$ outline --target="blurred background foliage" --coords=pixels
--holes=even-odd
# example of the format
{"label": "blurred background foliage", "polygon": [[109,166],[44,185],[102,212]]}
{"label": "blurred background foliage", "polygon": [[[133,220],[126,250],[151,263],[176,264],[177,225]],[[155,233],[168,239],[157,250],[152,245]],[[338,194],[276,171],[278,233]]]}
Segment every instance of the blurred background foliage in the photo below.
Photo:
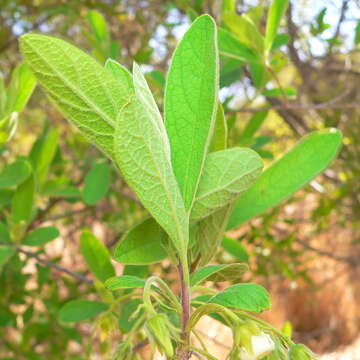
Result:
{"label": "blurred background foliage", "polygon": [[[272,291],[274,306],[266,317],[279,327],[290,320],[296,340],[310,345],[315,351],[326,352],[353,341],[360,330],[360,313],[355,300],[360,297],[359,274],[360,250],[360,94],[358,87],[360,76],[360,2],[356,0],[291,1],[274,42],[268,50],[271,54],[269,64],[263,64],[252,39],[263,36],[269,0],[224,1],[194,0],[163,1],[153,0],[69,0],[0,0],[0,328],[0,359],[87,359],[92,354],[108,354],[129,326],[129,316],[137,306],[131,302],[120,305],[120,320],[100,315],[91,321],[69,324],[59,318],[60,309],[72,299],[99,299],[102,290],[94,285],[93,276],[80,248],[80,232],[88,227],[111,252],[123,233],[147,216],[138,201],[102,154],[71,128],[46,98],[22,60],[18,50],[18,36],[30,31],[58,36],[89,52],[102,64],[110,57],[130,68],[133,60],[141,64],[161,108],[166,72],[174,47],[194,17],[202,13],[210,13],[221,27],[221,88],[220,95],[227,121],[230,145],[249,146],[258,151],[267,164],[290,148],[300,136],[317,129],[336,126],[344,133],[344,145],[338,158],[326,172],[282,205],[227,233],[215,260],[223,262],[250,261],[252,273],[247,276],[263,283]],[[159,273],[171,282],[174,278],[173,269],[165,262],[151,266],[151,272]],[[116,271],[146,276],[150,270],[146,267],[117,266]],[[17,243],[17,248],[6,246],[10,238]],[[114,323],[119,321],[121,331],[113,331]],[[32,166],[37,179],[36,185],[30,171]]]}

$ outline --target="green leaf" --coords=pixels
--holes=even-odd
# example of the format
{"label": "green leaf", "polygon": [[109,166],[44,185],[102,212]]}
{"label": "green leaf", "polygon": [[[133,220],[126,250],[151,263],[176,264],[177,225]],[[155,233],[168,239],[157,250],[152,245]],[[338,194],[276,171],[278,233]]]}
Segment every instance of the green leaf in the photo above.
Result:
{"label": "green leaf", "polygon": [[109,71],[112,75],[116,81],[117,81],[121,84],[124,84],[126,88],[132,91],[133,93],[133,81],[131,73],[122,65],[120,64],[116,61],[112,59],[108,59],[105,64],[105,69]]}
{"label": "green leaf", "polygon": [[29,246],[42,246],[51,241],[55,239],[59,236],[59,232],[57,228],[53,226],[49,226],[45,227],[40,227],[26,235],[25,239],[23,240],[23,244]]}
{"label": "green leaf", "polygon": [[357,45],[360,43],[360,20],[358,20],[356,25],[355,29],[354,44]]}
{"label": "green leaf", "polygon": [[0,221],[0,242],[3,242],[10,243],[11,241],[9,230],[7,225]]}
{"label": "green leaf", "polygon": [[12,75],[11,83],[9,91],[13,92],[14,96],[13,103],[11,109],[8,109],[12,112],[16,112],[20,113],[24,108],[30,97],[34,89],[36,84],[36,80],[34,76],[27,65],[23,63],[16,67]]}
{"label": "green leaf", "polygon": [[288,5],[289,0],[273,0],[270,7],[267,20],[265,39],[265,50],[268,51],[271,49],[273,43],[276,36],[279,25]]}
{"label": "green leaf", "polygon": [[196,242],[199,248],[199,252],[201,256],[199,263],[200,266],[203,266],[209,263],[209,262],[215,254],[222,240],[227,223],[233,207],[232,203],[219,210],[218,210],[209,216],[199,222],[197,231],[196,236]]}
{"label": "green leaf", "polygon": [[165,92],[165,122],[171,147],[171,156],[174,172],[184,200],[186,210],[190,209],[194,199],[215,123],[218,93],[218,65],[217,32],[215,23],[209,15],[203,15],[195,20],[178,45],[174,53],[168,74]]}
{"label": "green leaf", "polygon": [[52,129],[45,132],[35,143],[31,151],[30,158],[32,162],[37,177],[40,184],[44,184],[47,178],[48,172],[51,164],[55,156],[58,146],[59,131],[56,129]]}
{"label": "green leaf", "polygon": [[86,262],[92,272],[100,281],[104,282],[109,278],[115,275],[115,271],[113,266],[111,263],[109,251],[107,249],[93,234],[88,231],[84,231],[81,236],[80,241],[80,250],[85,259]]}
{"label": "green leaf", "polygon": [[247,47],[253,50],[258,56],[258,60],[262,58],[264,47],[264,38],[250,17],[245,14],[239,15],[234,12],[226,12],[223,17],[223,21],[227,28],[231,30],[231,31],[238,40]]}
{"label": "green leaf", "polygon": [[15,252],[15,249],[12,247],[4,245],[0,245],[0,271],[2,268],[8,261]]}
{"label": "green leaf", "polygon": [[167,239],[167,235],[153,218],[149,218],[129,230],[120,241],[114,251],[114,259],[123,264],[142,265],[156,263],[167,257],[167,253],[161,243]]}
{"label": "green leaf", "polygon": [[246,45],[240,41],[232,34],[225,29],[219,28],[218,31],[218,40],[219,52],[221,55],[247,62],[259,62],[260,60],[259,55]]}
{"label": "green leaf", "polygon": [[221,245],[225,251],[226,251],[236,259],[240,261],[244,261],[244,262],[248,261],[249,257],[249,255],[245,248],[243,246],[239,241],[226,236],[222,239]]}
{"label": "green leaf", "polygon": [[15,187],[24,182],[30,175],[32,171],[31,166],[28,161],[24,160],[17,160],[9,165],[4,169],[0,175],[0,189]]}
{"label": "green leaf", "polygon": [[77,48],[62,40],[47,36],[35,34],[26,34],[21,37],[20,44],[21,50],[26,60],[39,82],[45,89],[52,100],[65,117],[78,127],[82,134],[96,145],[110,158],[113,154],[113,141],[114,127],[119,110],[129,99],[130,91],[125,84],[116,81],[111,74],[92,58]]}
{"label": "green leaf", "polygon": [[108,289],[114,291],[119,289],[132,288],[143,288],[145,285],[146,280],[137,277],[135,276],[124,275],[122,276],[115,276],[110,278],[106,280],[105,285]]}
{"label": "green leaf", "polygon": [[263,166],[260,156],[253,150],[246,148],[237,148],[233,148],[209,154],[207,157],[203,173],[200,182],[194,205],[191,214],[191,220],[197,220],[202,219],[218,209],[234,201],[238,196],[249,188],[261,173]]}
{"label": "green leaf", "polygon": [[245,139],[254,137],[254,136],[261,126],[265,120],[268,114],[268,111],[260,111],[256,113],[249,119],[249,120],[241,135],[241,139]]}
{"label": "green leaf", "polygon": [[211,144],[209,152],[213,152],[222,150],[226,149],[227,145],[227,138],[228,134],[227,129],[227,124],[222,104],[218,101],[218,105],[216,117],[215,127]]}
{"label": "green leaf", "polygon": [[105,196],[109,189],[110,183],[110,174],[111,170],[109,165],[104,162],[94,163],[89,173],[86,176],[84,182],[84,188],[82,194],[83,199],[86,204],[90,205],[94,205],[99,201]]}
{"label": "green leaf", "polygon": [[251,63],[249,67],[253,83],[257,89],[261,89],[264,87],[268,80],[265,66],[262,64],[255,63]]}
{"label": "green leaf", "polygon": [[247,272],[249,269],[247,264],[235,263],[237,264],[230,264],[212,265],[206,266],[198,270],[191,274],[190,279],[190,285],[193,286],[197,285],[205,281],[212,281],[217,282],[228,281],[232,281],[239,280],[245,272]]}
{"label": "green leaf", "polygon": [[35,194],[35,185],[34,176],[30,175],[27,180],[18,186],[13,197],[12,202],[12,213],[11,215],[13,224],[18,224],[22,223],[26,224],[30,221],[32,216],[32,212]]}
{"label": "green leaf", "polygon": [[232,213],[228,227],[230,229],[243,223],[276,205],[307,184],[327,167],[337,154],[341,146],[342,137],[340,131],[333,129],[328,129],[311,133],[300,140],[296,146],[266,169],[250,189],[243,194],[238,200]]}
{"label": "green leaf", "polygon": [[164,125],[162,121],[161,116],[145,80],[136,64],[134,64],[134,85],[136,94],[130,102],[120,111],[115,134],[115,159],[125,179],[150,213],[169,235],[175,246],[180,252],[183,257],[186,252],[188,240],[188,222],[182,198],[172,169],[170,155],[170,148]]}
{"label": "green leaf", "polygon": [[256,284],[250,283],[244,283],[242,284],[237,284],[229,287],[223,291],[217,294],[210,298],[208,302],[217,304],[238,309],[255,313],[261,313],[261,312],[269,309],[271,305],[270,297],[266,290],[261,286]]}
{"label": "green leaf", "polygon": [[95,36],[98,41],[99,42],[108,41],[110,40],[109,31],[106,22],[104,18],[99,12],[95,10],[92,10],[88,12],[87,17],[88,21]]}
{"label": "green leaf", "polygon": [[132,328],[135,323],[143,314],[143,310],[141,310],[136,314],[135,319],[133,315],[136,310],[137,310],[138,306],[142,304],[141,300],[137,298],[134,298],[122,305],[120,311],[119,322],[119,326],[122,333],[128,333]]}
{"label": "green leaf", "polygon": [[96,301],[82,300],[74,300],[67,303],[60,309],[59,316],[59,320],[66,323],[77,322],[87,320],[89,320],[108,309],[108,305],[104,303]]}

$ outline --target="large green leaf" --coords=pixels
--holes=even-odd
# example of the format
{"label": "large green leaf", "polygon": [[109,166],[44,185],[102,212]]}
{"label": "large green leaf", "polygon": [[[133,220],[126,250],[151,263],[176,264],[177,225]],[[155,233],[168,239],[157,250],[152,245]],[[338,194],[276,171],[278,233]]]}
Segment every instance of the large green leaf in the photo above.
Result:
{"label": "large green leaf", "polygon": [[90,171],[86,176],[84,182],[84,187],[82,195],[84,202],[89,205],[93,205],[95,204],[104,197],[109,189],[110,183],[110,172],[111,170],[108,164],[104,162],[100,162],[94,164]]}
{"label": "large green leaf", "polygon": [[172,162],[175,175],[185,202],[186,210],[190,209],[193,202],[210,141],[212,136],[216,115],[218,84],[218,65],[217,32],[216,26],[212,18],[206,14],[195,20],[178,45],[174,53],[168,74],[165,93],[165,122],[170,141]]}
{"label": "large green leaf", "polygon": [[81,236],[80,243],[80,248],[81,252],[85,259],[88,266],[93,273],[100,281],[104,282],[109,278],[115,275],[115,271],[110,259],[110,255],[106,247],[91,233],[87,231],[84,231]]}
{"label": "large green leaf", "polygon": [[122,276],[115,276],[110,278],[106,280],[105,284],[106,288],[107,288],[114,291],[119,289],[132,288],[142,288],[144,287],[146,282],[145,280],[135,276],[124,275]]}
{"label": "large green leaf", "polygon": [[271,49],[273,43],[276,36],[279,25],[282,17],[287,7],[289,0],[273,0],[268,13],[266,29],[265,40],[265,50],[268,51]]}
{"label": "large green leaf", "polygon": [[18,160],[6,167],[0,174],[0,189],[7,188],[15,187],[23,182],[28,178],[31,173],[31,166],[28,161],[24,160]]}
{"label": "large green leaf", "polygon": [[114,258],[121,263],[125,264],[140,265],[150,264],[158,262],[164,259],[168,255],[161,243],[167,238],[167,234],[162,229],[153,218],[149,218],[129,230],[119,242],[114,252]]}
{"label": "large green leaf", "polygon": [[67,303],[60,309],[59,316],[60,321],[68,323],[73,322],[77,322],[91,319],[96,316],[100,313],[105,311],[108,309],[108,305],[104,303],[96,301],[82,300],[74,300]]}
{"label": "large green leaf", "polygon": [[129,99],[129,90],[126,85],[115,80],[111,73],[105,69],[92,58],[77,48],[62,40],[47,36],[35,34],[27,34],[21,37],[20,44],[23,55],[40,83],[46,90],[48,94],[65,117],[75,124],[83,134],[109,156],[113,156],[113,137],[116,118],[120,109]]}
{"label": "large green leaf", "polygon": [[259,313],[269,309],[271,305],[270,297],[266,290],[261,286],[256,284],[250,283],[243,283],[234,285],[227,288],[223,291],[215,295],[209,299],[208,303],[215,303],[221,305],[255,313]]}
{"label": "large green leaf", "polygon": [[229,237],[225,236],[222,241],[221,244],[224,250],[234,257],[236,259],[240,261],[248,261],[249,257],[249,255],[247,251],[244,247],[240,242],[239,240],[236,240]]}
{"label": "large green leaf", "polygon": [[242,193],[249,188],[261,173],[263,166],[260,156],[253,150],[246,148],[232,148],[226,150],[210,153],[207,157],[191,214],[191,220],[199,220],[209,215],[215,211],[232,202]]}
{"label": "large green leaf", "polygon": [[134,85],[136,94],[128,104],[120,111],[115,134],[115,159],[124,177],[147,209],[168,234],[176,247],[180,251],[181,256],[185,256],[188,240],[188,222],[183,201],[172,169],[170,157],[169,144],[164,125],[146,82],[136,63],[133,70],[134,74]]}
{"label": "large green leaf", "polygon": [[112,59],[108,59],[105,64],[105,69],[106,69],[111,73],[115,80],[119,82],[121,84],[125,84],[126,88],[131,89],[128,91],[133,91],[133,81],[131,73],[122,65]]}
{"label": "large green leaf", "polygon": [[296,146],[265,170],[252,187],[243,194],[236,203],[229,222],[228,229],[232,228],[243,223],[276,205],[281,201],[285,199],[309,182],[316,176],[325,169],[337,154],[341,145],[342,135],[337,129],[328,129],[327,130],[317,131],[310,134],[301,139]]}
{"label": "large green leaf", "polygon": [[205,281],[212,281],[217,282],[228,281],[232,281],[239,280],[244,273],[249,269],[247,264],[241,263],[236,263],[234,264],[230,264],[210,265],[203,267],[191,274],[190,279],[190,285],[193,286],[197,285]]}
{"label": "large green leaf", "polygon": [[29,246],[42,246],[51,241],[55,239],[59,236],[59,232],[57,228],[53,226],[49,226],[45,227],[40,227],[27,234],[24,240],[23,239],[23,244]]}

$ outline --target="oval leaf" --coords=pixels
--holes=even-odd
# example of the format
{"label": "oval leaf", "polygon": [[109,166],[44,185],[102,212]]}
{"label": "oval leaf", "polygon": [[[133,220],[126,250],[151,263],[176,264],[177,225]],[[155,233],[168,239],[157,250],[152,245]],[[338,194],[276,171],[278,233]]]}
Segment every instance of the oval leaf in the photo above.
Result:
{"label": "oval leaf", "polygon": [[237,284],[229,287],[223,291],[215,295],[209,299],[208,303],[215,303],[221,305],[255,313],[259,313],[269,309],[271,305],[270,297],[266,290],[261,286],[256,284],[250,283],[246,283],[242,284]]}
{"label": "oval leaf", "polygon": [[197,220],[206,217],[215,211],[234,201],[240,194],[249,188],[261,173],[263,166],[261,158],[255,151],[247,148],[232,148],[226,150],[210,153],[207,157],[203,173],[200,182],[194,205],[191,214],[191,220]]}
{"label": "oval leaf", "polygon": [[80,250],[85,259],[88,266],[93,273],[100,281],[105,282],[109,278],[115,275],[115,271],[110,259],[110,255],[108,250],[94,235],[87,231],[82,233],[80,240]]}
{"label": "oval leaf", "polygon": [[122,275],[124,276],[117,276],[110,278],[105,282],[105,286],[110,290],[114,291],[119,289],[130,288],[143,288],[145,284],[145,280],[134,276],[126,275]]}
{"label": "oval leaf", "polygon": [[26,60],[39,82],[46,90],[48,94],[65,117],[77,126],[82,133],[110,157],[113,153],[113,134],[117,115],[121,107],[129,100],[130,92],[126,85],[115,80],[111,74],[92,58],[82,51],[63,40],[47,36],[35,34],[26,34],[21,37],[20,44],[21,50]]}
{"label": "oval leaf", "polygon": [[31,165],[26,161],[22,160],[18,160],[11,164],[6,167],[0,175],[0,189],[15,187],[22,183],[30,176],[31,172]]}
{"label": "oval leaf", "polygon": [[164,107],[165,117],[165,122],[170,141],[172,162],[175,175],[185,202],[185,206],[187,210],[191,207],[196,191],[206,155],[213,131],[216,116],[218,83],[218,65],[217,32],[216,25],[213,19],[207,15],[203,15],[195,20],[178,45],[174,53],[168,74],[165,93],[165,103]]}
{"label": "oval leaf", "polygon": [[164,248],[161,244],[167,237],[167,235],[153,218],[149,218],[134,227],[128,232],[124,236],[117,246],[114,253],[114,258],[121,263],[133,265],[144,265],[158,262],[166,258],[167,254]]}
{"label": "oval leaf", "polygon": [[108,305],[104,303],[96,301],[80,300],[74,300],[67,303],[60,309],[59,316],[59,320],[66,323],[83,321],[88,320],[96,316],[100,313],[105,311],[108,309]]}
{"label": "oval leaf", "polygon": [[217,282],[228,281],[232,281],[239,280],[244,273],[249,269],[247,264],[241,263],[235,263],[237,264],[232,264],[210,265],[202,268],[191,274],[190,279],[190,285],[193,286],[197,285],[205,281],[212,281]]}
{"label": "oval leaf", "polygon": [[297,191],[325,169],[337,154],[340,148],[342,136],[338,130],[334,129],[313,132],[300,140],[296,146],[265,170],[255,183],[237,201],[229,222],[228,229],[232,228],[245,222],[276,205]]}
{"label": "oval leaf", "polygon": [[23,244],[29,246],[41,246],[55,239],[59,236],[59,232],[57,228],[53,226],[50,226],[46,227],[42,227],[35,230],[26,235],[25,239],[23,240]]}
{"label": "oval leaf", "polygon": [[102,162],[94,164],[90,171],[86,176],[84,182],[84,187],[82,195],[84,202],[89,205],[94,205],[103,198],[106,194],[109,188],[110,184],[110,173],[111,169],[107,163]]}

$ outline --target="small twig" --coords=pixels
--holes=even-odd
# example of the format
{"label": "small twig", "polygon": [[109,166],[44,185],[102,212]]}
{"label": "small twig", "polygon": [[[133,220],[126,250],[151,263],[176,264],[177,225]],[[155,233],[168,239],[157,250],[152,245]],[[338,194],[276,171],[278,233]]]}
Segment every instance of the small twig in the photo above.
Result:
{"label": "small twig", "polygon": [[144,347],[149,344],[149,340],[148,339],[144,339],[146,340],[141,341],[133,346],[132,350],[133,352],[137,352],[138,351]]}
{"label": "small twig", "polygon": [[16,250],[20,253],[22,253],[29,257],[31,257],[37,260],[38,262],[43,264],[56,270],[67,274],[72,277],[77,279],[83,282],[89,283],[89,284],[93,283],[93,280],[89,279],[82,275],[76,272],[69,270],[62,266],[45,259],[41,257],[37,254],[33,252],[26,250],[22,248],[16,248]]}
{"label": "small twig", "polygon": [[92,210],[94,208],[88,207],[84,207],[84,208],[76,210],[70,212],[66,212],[61,214],[56,214],[58,215],[51,216],[43,220],[43,222],[50,221],[52,221],[79,214]]}

